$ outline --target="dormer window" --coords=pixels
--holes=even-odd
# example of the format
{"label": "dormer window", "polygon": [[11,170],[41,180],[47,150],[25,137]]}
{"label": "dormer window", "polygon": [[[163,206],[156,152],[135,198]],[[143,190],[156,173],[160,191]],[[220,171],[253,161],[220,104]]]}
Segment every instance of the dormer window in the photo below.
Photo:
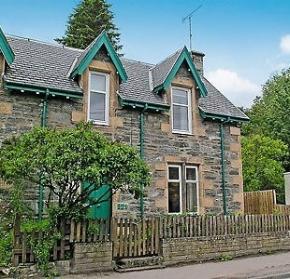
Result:
{"label": "dormer window", "polygon": [[109,125],[109,75],[107,74],[96,72],[90,72],[89,85],[88,111],[88,120],[96,124],[105,125]]}
{"label": "dormer window", "polygon": [[173,133],[190,134],[191,134],[192,130],[191,107],[191,91],[188,89],[186,89],[178,87],[172,87],[171,90],[171,105],[172,125],[172,129]]}

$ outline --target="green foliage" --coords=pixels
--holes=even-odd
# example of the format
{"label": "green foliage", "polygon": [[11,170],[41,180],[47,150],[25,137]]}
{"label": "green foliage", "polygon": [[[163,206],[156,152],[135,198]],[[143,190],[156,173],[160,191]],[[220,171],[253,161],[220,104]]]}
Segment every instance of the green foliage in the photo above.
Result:
{"label": "green foliage", "polygon": [[12,230],[8,230],[4,228],[0,225],[0,232],[1,236],[0,241],[0,267],[4,267],[9,266],[10,262],[11,264],[12,250]]}
{"label": "green foliage", "polygon": [[[56,225],[52,223],[50,219],[46,219],[42,220],[31,220],[27,221],[21,225],[21,231],[27,234],[27,240],[31,247],[33,253],[36,259],[38,268],[41,273],[45,276],[50,275],[50,270],[49,261],[52,249],[56,243],[62,236],[60,232],[58,232]],[[41,237],[38,236],[41,235]]]}
{"label": "green foliage", "polygon": [[18,221],[29,218],[31,212],[27,205],[23,201],[23,188],[19,181],[15,181],[15,184],[10,193],[10,197],[8,201],[0,201],[1,210],[0,211],[0,236],[1,234],[0,241],[0,267],[4,266],[8,266],[11,264],[12,250],[12,245],[13,241],[12,236],[12,231]]}
{"label": "green foliage", "polygon": [[223,261],[229,261],[233,259],[233,258],[234,257],[229,254],[223,254],[219,256],[218,260]]}
{"label": "green foliage", "polygon": [[[150,183],[149,169],[146,163],[140,159],[139,155],[135,149],[127,145],[121,143],[109,141],[106,137],[94,129],[90,123],[81,123],[76,128],[72,128],[55,130],[47,128],[36,128],[29,132],[18,137],[5,142],[0,150],[0,176],[12,184],[16,179],[21,180],[27,180],[37,183],[39,182],[39,177],[42,176],[44,188],[48,189],[58,200],[58,207],[61,211],[72,215],[85,214],[88,208],[92,205],[103,202],[102,197],[98,199],[90,199],[90,194],[96,190],[104,183],[108,184],[112,190],[112,194],[119,189],[127,189],[138,197],[142,189],[141,184],[145,187]],[[89,186],[83,187],[84,183]]]}
{"label": "green foliage", "polygon": [[[290,69],[289,69],[277,74],[270,78],[263,87],[263,92],[262,96],[256,98],[252,107],[246,112],[252,120],[247,124],[243,125],[242,131],[244,135],[258,134],[267,136],[273,139],[277,139],[282,141],[290,147],[290,123],[289,118],[290,96]],[[286,161],[283,163],[287,170],[290,166],[290,157],[288,157]]]}
{"label": "green foliage", "polygon": [[256,99],[251,109],[246,112],[252,120],[249,123],[243,126],[243,135],[258,134],[268,136],[272,138],[281,140],[289,146],[290,146],[290,123],[289,118],[290,96],[290,69],[273,76],[272,78],[267,81],[263,88],[263,92],[262,97]]}
{"label": "green foliage", "polygon": [[69,18],[66,31],[64,37],[56,39],[56,41],[67,46],[72,47],[84,49],[105,29],[116,51],[120,51],[122,47],[119,42],[120,42],[120,34],[118,31],[118,29],[113,22],[114,16],[110,9],[111,5],[105,0],[82,0],[77,6],[72,13]]}
{"label": "green foliage", "polygon": [[[277,198],[279,202],[283,202],[284,193],[283,184],[283,179],[282,175],[285,170],[289,171],[290,165],[290,154],[289,150],[290,144],[290,123],[289,118],[290,96],[290,69],[288,69],[276,74],[267,81],[263,88],[263,92],[262,96],[256,98],[252,107],[246,111],[251,120],[249,123],[243,125],[242,132],[246,139],[243,140],[243,172],[246,190],[252,190],[275,189],[278,194]],[[253,135],[260,135],[260,137],[253,137]],[[288,147],[288,152],[285,151]]]}
{"label": "green foliage", "polygon": [[100,224],[97,223],[92,220],[90,220],[88,226],[88,233],[91,234],[99,234],[101,230],[101,228]]}
{"label": "green foliage", "polygon": [[252,191],[272,189],[276,190],[278,201],[283,201],[284,194],[283,181],[283,174],[284,170],[283,165],[283,161],[288,154],[288,150],[287,145],[280,140],[274,140],[268,137],[260,135],[253,135],[242,138],[242,147],[243,169],[244,187],[245,191]]}

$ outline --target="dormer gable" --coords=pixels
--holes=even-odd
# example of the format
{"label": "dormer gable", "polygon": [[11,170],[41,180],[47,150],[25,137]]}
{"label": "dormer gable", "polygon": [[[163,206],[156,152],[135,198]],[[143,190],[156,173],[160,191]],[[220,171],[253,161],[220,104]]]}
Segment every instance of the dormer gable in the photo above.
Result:
{"label": "dormer gable", "polygon": [[120,78],[123,82],[127,80],[127,76],[126,72],[118,55],[114,49],[112,44],[106,32],[102,30],[102,32],[83,52],[75,61],[69,74],[70,78],[74,78],[79,75],[82,75],[91,63],[100,50],[104,48],[106,49],[107,53],[115,67]]}
{"label": "dormer gable", "polygon": [[0,52],[3,56],[7,64],[10,65],[13,63],[15,57],[14,53],[7,40],[6,37],[3,32],[0,26]]}
{"label": "dormer gable", "polygon": [[198,89],[201,96],[205,97],[207,94],[207,90],[203,83],[197,70],[195,66],[191,56],[187,48],[185,47],[179,50],[178,51],[150,69],[152,80],[153,90],[154,92],[163,91],[167,90],[170,86],[172,81],[175,77],[178,71],[183,64],[186,63],[191,74],[196,83]]}

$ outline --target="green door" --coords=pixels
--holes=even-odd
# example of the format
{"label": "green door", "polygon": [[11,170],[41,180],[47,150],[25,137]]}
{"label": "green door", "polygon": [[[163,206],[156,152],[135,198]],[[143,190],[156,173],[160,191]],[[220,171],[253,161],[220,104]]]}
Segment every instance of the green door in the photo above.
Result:
{"label": "green door", "polygon": [[105,184],[98,189],[90,194],[90,198],[93,199],[100,199],[101,203],[92,206],[89,211],[89,217],[93,219],[107,219],[111,217],[111,206],[112,202],[111,195],[111,188],[107,185]]}

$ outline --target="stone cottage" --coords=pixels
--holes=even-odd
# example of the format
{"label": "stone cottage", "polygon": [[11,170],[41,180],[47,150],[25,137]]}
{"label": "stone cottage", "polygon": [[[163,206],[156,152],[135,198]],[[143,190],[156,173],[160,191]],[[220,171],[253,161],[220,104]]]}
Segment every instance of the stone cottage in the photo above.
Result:
{"label": "stone cottage", "polygon": [[[140,151],[140,156],[150,164],[152,172],[152,185],[146,189],[144,201],[134,200],[128,193],[118,193],[113,199],[110,213],[127,215],[144,209],[144,213],[214,213],[243,212],[243,187],[240,136],[240,123],[249,120],[247,116],[236,107],[204,77],[203,68],[204,54],[182,48],[155,65],[119,57],[114,50],[106,33],[102,32],[85,50],[75,49],[24,38],[5,36],[0,28],[0,143],[5,139],[29,130],[34,126],[45,124],[50,127],[70,127],[81,121],[92,121],[97,129],[101,131],[113,140],[121,141],[134,146]],[[32,201],[37,206],[38,193],[29,188]]]}

